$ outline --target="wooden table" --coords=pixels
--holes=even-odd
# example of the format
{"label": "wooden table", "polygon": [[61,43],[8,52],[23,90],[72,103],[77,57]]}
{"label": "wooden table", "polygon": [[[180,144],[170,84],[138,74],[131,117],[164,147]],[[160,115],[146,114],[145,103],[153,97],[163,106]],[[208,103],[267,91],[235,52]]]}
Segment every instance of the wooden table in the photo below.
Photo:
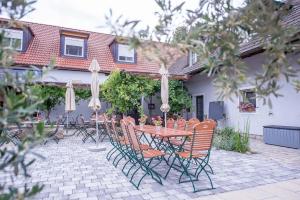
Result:
{"label": "wooden table", "polygon": [[[168,159],[164,159],[169,168],[167,172],[162,178],[166,179],[170,171],[173,166],[175,160],[175,156],[171,164],[170,165],[168,161],[171,156],[175,154],[178,149],[182,149],[183,146],[185,142],[188,137],[193,135],[193,131],[180,130],[169,128],[162,127],[158,130],[156,126],[147,125],[143,125],[145,126],[135,126],[135,129],[143,134],[147,134],[150,135],[152,139],[150,143],[148,140],[150,146],[151,146],[153,142],[158,149],[158,150],[162,150],[161,145],[165,142],[167,143],[168,147],[167,149],[170,151],[170,155]],[[170,138],[174,138],[175,137],[182,137],[184,138],[181,145],[177,148],[171,143]],[[160,140],[158,141],[160,142],[155,142],[156,139]],[[177,170],[179,169],[173,168]]]}
{"label": "wooden table", "polygon": [[193,135],[193,131],[179,130],[171,128],[160,127],[159,131],[156,126],[146,125],[142,126],[135,126],[135,128],[138,132],[139,131],[149,134],[153,136],[158,136],[163,138],[178,137],[186,137],[191,136]]}

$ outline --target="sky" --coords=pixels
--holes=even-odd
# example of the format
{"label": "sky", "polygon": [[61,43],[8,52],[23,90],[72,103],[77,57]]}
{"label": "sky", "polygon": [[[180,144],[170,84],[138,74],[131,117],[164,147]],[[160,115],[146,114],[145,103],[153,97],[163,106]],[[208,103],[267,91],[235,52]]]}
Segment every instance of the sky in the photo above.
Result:
{"label": "sky", "polygon": [[[33,6],[36,10],[24,17],[23,20],[33,22],[79,29],[99,32],[110,33],[109,29],[105,28],[105,15],[109,15],[109,9],[111,8],[114,16],[123,15],[125,18],[133,20],[141,20],[143,25],[148,25],[152,28],[156,23],[157,18],[154,14],[155,11],[159,10],[154,0],[39,0]],[[186,0],[185,9],[191,9],[198,4],[199,0]],[[183,0],[172,0],[172,3],[177,4]],[[238,3],[243,0],[234,0],[234,3]]]}

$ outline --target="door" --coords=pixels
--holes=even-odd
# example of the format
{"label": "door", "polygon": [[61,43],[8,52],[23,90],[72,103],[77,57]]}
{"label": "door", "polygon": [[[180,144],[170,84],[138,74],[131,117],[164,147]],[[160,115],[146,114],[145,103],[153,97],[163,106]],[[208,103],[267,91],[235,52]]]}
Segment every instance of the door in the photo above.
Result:
{"label": "door", "polygon": [[196,96],[196,117],[201,121],[205,120],[204,119],[204,96],[202,95],[198,96]]}

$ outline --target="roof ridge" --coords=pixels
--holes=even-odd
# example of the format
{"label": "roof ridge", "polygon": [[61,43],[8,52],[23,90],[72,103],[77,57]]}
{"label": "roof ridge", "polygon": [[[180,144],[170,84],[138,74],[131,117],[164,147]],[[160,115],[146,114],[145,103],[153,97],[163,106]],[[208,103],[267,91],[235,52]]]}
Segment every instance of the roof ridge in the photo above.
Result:
{"label": "roof ridge", "polygon": [[[14,20],[16,21],[28,24],[32,24],[48,26],[62,29],[67,29],[73,31],[81,32],[92,33],[106,35],[112,36],[116,36],[116,35],[105,33],[94,31],[81,29],[69,27],[67,27],[56,25],[43,23],[37,22],[33,22],[22,20]],[[0,17],[0,21],[4,20],[8,21],[13,20],[5,17]]]}

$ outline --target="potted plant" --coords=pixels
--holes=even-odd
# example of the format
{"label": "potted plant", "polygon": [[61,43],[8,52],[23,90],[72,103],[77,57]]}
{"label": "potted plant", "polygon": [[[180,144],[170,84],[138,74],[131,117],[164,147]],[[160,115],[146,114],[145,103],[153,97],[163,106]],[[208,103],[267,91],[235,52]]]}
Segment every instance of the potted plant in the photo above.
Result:
{"label": "potted plant", "polygon": [[156,117],[152,117],[152,121],[154,125],[155,125],[157,130],[160,130],[162,123],[162,118],[159,116],[154,116]]}
{"label": "potted plant", "polygon": [[240,103],[240,104],[239,108],[241,112],[255,112],[255,106],[251,103],[244,102]]}
{"label": "potted plant", "polygon": [[142,128],[146,123],[146,121],[148,117],[144,114],[140,116],[142,117],[139,118],[139,124]]}

